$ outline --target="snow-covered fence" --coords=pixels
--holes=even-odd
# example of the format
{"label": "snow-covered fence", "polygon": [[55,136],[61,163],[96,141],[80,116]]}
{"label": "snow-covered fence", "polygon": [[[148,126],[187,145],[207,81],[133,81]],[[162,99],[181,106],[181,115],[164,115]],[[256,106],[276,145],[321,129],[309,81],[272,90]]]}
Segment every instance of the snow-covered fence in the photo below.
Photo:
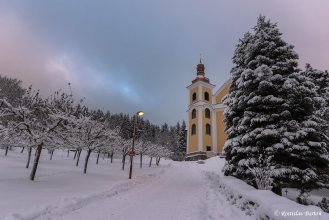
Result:
{"label": "snow-covered fence", "polygon": [[313,206],[307,206],[299,204],[284,197],[279,196],[268,190],[258,190],[242,181],[236,178],[227,176],[220,175],[219,180],[219,189],[221,193],[225,195],[227,199],[231,204],[236,206],[245,211],[247,215],[255,215],[257,220],[294,220],[296,219],[301,220],[305,219],[306,220],[312,219],[313,220],[329,220],[329,214],[322,211],[319,207]]}

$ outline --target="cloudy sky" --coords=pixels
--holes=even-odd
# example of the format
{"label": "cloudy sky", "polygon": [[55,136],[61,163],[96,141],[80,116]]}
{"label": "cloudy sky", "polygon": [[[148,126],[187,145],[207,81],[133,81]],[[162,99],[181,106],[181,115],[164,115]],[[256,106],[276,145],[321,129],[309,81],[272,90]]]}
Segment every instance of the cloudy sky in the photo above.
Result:
{"label": "cloudy sky", "polygon": [[278,24],[285,40],[293,45],[300,56],[300,66],[310,63],[316,68],[324,70],[329,68],[329,0],[272,0],[130,0],[100,0],[96,1],[82,0],[7,0],[0,0],[0,74],[18,78],[22,80],[26,86],[32,84],[34,88],[40,88],[41,92],[46,95],[59,89],[69,92],[68,81],[72,84],[73,95],[78,98],[85,97],[85,102],[89,107],[132,114],[140,109],[145,111],[145,118],[159,124],[165,122],[173,124],[186,118],[188,94],[186,88],[195,76],[196,72],[195,68],[201,52],[207,76],[218,87],[229,78],[229,72],[232,66],[231,58],[236,44],[243,34],[255,25],[258,15],[262,14]]}

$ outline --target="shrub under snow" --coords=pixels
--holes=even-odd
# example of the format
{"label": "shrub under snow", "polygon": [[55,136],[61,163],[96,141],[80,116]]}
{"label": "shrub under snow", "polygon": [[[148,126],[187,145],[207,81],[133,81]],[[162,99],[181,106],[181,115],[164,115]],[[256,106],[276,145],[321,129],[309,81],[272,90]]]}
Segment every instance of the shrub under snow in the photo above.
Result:
{"label": "shrub under snow", "polygon": [[[226,176],[222,176],[221,173],[219,180],[219,189],[223,195],[224,194],[231,204],[236,206],[245,211],[247,215],[255,215],[256,219],[261,220],[297,220],[295,219],[301,220],[305,219],[306,220],[312,219],[313,220],[325,220],[329,219],[329,215],[323,211],[318,207],[310,205],[310,206],[301,205],[284,197],[279,196],[268,190],[258,190],[242,181],[234,177]],[[328,202],[326,205],[328,208]]]}

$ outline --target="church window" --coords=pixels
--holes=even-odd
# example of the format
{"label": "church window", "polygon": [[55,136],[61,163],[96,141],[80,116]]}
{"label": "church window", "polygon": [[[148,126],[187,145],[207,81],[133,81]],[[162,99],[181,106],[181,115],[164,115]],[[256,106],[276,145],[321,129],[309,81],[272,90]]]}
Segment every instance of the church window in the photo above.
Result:
{"label": "church window", "polygon": [[204,94],[204,99],[207,101],[209,101],[209,94],[210,93],[206,92]]}
{"label": "church window", "polygon": [[192,112],[192,119],[196,118],[196,109],[193,109]]}
{"label": "church window", "polygon": [[191,130],[191,135],[195,135],[196,133],[196,126],[197,125],[193,124]]}
{"label": "church window", "polygon": [[192,101],[195,101],[196,99],[196,95],[195,91],[192,95]]}
{"label": "church window", "polygon": [[207,135],[211,135],[211,128],[210,124],[206,124],[206,133]]}
{"label": "church window", "polygon": [[210,111],[207,107],[205,110],[205,117],[210,119]]}

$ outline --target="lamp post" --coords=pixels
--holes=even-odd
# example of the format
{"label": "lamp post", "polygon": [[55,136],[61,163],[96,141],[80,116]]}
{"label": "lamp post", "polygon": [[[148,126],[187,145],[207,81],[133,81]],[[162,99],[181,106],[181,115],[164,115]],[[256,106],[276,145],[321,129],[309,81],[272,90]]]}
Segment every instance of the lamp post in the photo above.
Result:
{"label": "lamp post", "polygon": [[137,116],[141,116],[145,114],[144,113],[143,111],[139,111],[134,115],[134,119],[133,136],[132,147],[130,153],[129,151],[130,161],[130,166],[129,175],[129,179],[131,179],[132,175],[133,159],[133,158],[135,155],[134,147],[135,141],[135,136],[136,124],[136,120]]}

